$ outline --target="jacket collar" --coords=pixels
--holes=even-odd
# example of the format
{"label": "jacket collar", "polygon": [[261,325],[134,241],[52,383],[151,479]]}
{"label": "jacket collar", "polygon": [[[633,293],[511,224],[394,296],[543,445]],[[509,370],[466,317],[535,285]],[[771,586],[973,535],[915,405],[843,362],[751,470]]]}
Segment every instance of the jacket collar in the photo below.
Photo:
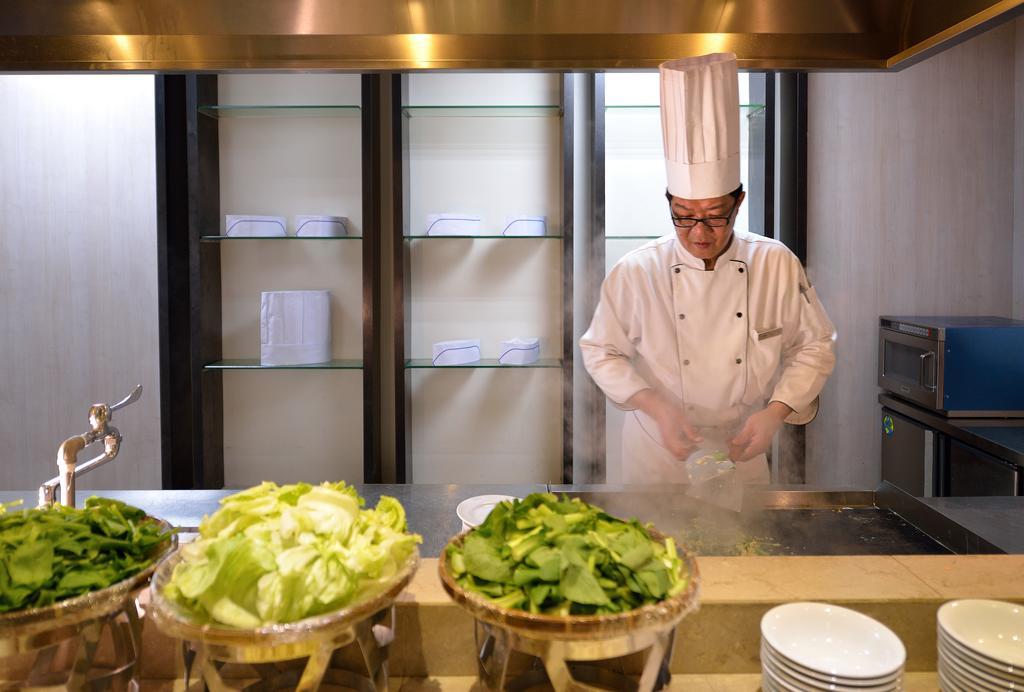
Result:
{"label": "jacket collar", "polygon": [[[674,266],[684,266],[691,269],[704,270],[704,260],[696,257],[691,254],[676,237],[674,243],[674,254],[672,264]],[[736,257],[741,233],[734,230],[729,246],[721,256],[717,259],[715,268],[719,269]]]}

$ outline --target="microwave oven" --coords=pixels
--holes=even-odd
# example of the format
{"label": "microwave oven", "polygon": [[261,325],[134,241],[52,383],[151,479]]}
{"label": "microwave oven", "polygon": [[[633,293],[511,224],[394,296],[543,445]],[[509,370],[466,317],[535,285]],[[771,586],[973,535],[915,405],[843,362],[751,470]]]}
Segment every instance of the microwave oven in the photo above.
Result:
{"label": "microwave oven", "polygon": [[1024,322],[996,317],[884,317],[880,317],[879,344],[878,385],[887,392],[949,417],[1024,417]]}

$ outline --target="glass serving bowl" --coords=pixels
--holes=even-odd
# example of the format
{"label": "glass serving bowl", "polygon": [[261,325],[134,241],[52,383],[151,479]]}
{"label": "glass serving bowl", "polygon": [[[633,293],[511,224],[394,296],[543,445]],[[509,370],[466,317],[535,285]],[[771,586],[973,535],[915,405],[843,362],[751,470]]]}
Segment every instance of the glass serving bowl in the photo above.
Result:
{"label": "glass serving bowl", "polygon": [[407,562],[382,589],[370,597],[342,609],[292,622],[247,629],[234,628],[214,623],[198,622],[177,604],[164,597],[163,592],[182,556],[177,552],[161,563],[153,577],[150,589],[151,602],[148,614],[162,634],[182,640],[204,644],[211,658],[224,662],[255,663],[289,660],[310,656],[327,648],[336,649],[351,643],[355,637],[355,626],[390,606],[411,581],[419,565],[419,550],[415,549]]}
{"label": "glass serving bowl", "polygon": [[[97,620],[111,616],[131,605],[134,597],[146,584],[157,568],[161,560],[177,546],[177,535],[171,534],[168,539],[154,548],[152,553],[153,563],[139,572],[106,588],[56,602],[50,606],[14,611],[0,615],[0,658],[37,651],[54,645],[76,635],[84,628]],[[162,531],[169,532],[173,529],[166,521],[147,516],[146,521],[155,522]]]}
{"label": "glass serving bowl", "polygon": [[[680,548],[682,567],[689,575],[689,581],[685,590],[660,602],[643,606],[623,613],[596,615],[576,615],[562,616],[543,614],[534,614],[524,610],[503,608],[484,596],[464,590],[451,575],[448,556],[450,546],[461,546],[467,534],[461,534],[451,539],[441,554],[439,562],[439,574],[444,588],[451,598],[479,621],[502,628],[520,632],[534,639],[565,640],[594,640],[671,629],[698,607],[700,579],[695,557]],[[653,529],[647,529],[652,540],[664,543],[666,536]]]}

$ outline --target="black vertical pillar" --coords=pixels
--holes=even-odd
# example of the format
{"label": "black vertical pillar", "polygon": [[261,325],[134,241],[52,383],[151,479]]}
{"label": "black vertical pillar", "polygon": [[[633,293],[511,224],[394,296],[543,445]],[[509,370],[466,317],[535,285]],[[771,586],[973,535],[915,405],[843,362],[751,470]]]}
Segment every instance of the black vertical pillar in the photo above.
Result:
{"label": "black vertical pillar", "polygon": [[411,352],[410,269],[410,247],[406,237],[409,220],[409,168],[408,121],[403,112],[409,77],[395,73],[391,78],[391,121],[392,237],[393,302],[395,311],[393,357],[395,412],[395,478],[398,483],[413,483],[411,448],[411,373],[406,367],[406,359]]}
{"label": "black vertical pillar", "polygon": [[362,254],[363,404],[363,442],[364,458],[363,483],[380,483],[383,479],[382,463],[380,329],[380,298],[381,228],[381,77],[377,75],[363,75],[361,79],[361,106],[362,211],[363,223]]}
{"label": "black vertical pillar", "polygon": [[204,371],[205,364],[222,359],[221,278],[220,247],[217,242],[201,242],[202,235],[216,235],[219,229],[220,209],[218,120],[199,113],[199,105],[215,105],[218,101],[216,75],[189,75],[187,94],[187,148],[188,152],[190,297],[190,371],[193,432],[193,486],[200,488],[222,488],[224,483],[223,444],[223,383],[221,371]]}
{"label": "black vertical pillar", "polygon": [[561,138],[562,214],[562,298],[563,304],[562,327],[562,371],[563,375],[562,398],[563,429],[562,434],[562,483],[573,483],[573,412],[574,362],[573,300],[574,278],[574,138],[575,116],[574,77],[572,73],[566,73],[562,75],[561,88],[562,127]]}

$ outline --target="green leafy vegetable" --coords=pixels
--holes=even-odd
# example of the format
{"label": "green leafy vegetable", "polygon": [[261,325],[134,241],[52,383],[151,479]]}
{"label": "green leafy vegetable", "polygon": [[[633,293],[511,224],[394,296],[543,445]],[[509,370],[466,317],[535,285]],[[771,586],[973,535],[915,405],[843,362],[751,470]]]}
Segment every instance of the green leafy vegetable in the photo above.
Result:
{"label": "green leafy vegetable", "polygon": [[133,575],[149,566],[158,554],[158,547],[170,537],[141,510],[115,500],[93,497],[88,499],[84,508],[78,509],[61,506],[7,512],[5,506],[0,505],[0,613],[45,606],[69,598],[108,587]]}
{"label": "green leafy vegetable", "polygon": [[623,612],[679,594],[690,584],[672,538],[662,544],[651,539],[646,528],[636,521],[621,521],[578,499],[559,498],[547,493],[531,495],[520,501],[497,504],[483,524],[466,535],[461,546],[451,546],[446,556],[449,571],[463,588],[485,596],[503,607],[547,614],[598,614]]}
{"label": "green leafy vegetable", "polygon": [[221,500],[221,508],[201,522],[199,539],[181,548],[182,561],[176,566],[163,594],[197,620],[242,628],[290,622],[343,608],[378,593],[408,562],[421,538],[407,532],[406,511],[396,499],[383,496],[374,509],[365,509],[355,489],[342,482],[314,486],[303,483],[281,486],[267,482]]}

